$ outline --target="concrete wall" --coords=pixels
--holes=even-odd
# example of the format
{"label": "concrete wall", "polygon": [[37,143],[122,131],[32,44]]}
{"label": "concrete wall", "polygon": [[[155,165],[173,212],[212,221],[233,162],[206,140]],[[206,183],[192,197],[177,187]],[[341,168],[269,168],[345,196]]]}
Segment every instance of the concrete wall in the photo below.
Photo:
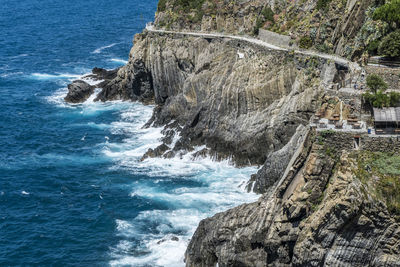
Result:
{"label": "concrete wall", "polygon": [[[259,37],[259,39],[277,46],[284,47],[290,47],[290,45],[291,37],[289,36],[283,35],[273,32],[262,29],[259,29],[258,39]],[[294,43],[291,47],[291,48],[295,48],[295,44]]]}

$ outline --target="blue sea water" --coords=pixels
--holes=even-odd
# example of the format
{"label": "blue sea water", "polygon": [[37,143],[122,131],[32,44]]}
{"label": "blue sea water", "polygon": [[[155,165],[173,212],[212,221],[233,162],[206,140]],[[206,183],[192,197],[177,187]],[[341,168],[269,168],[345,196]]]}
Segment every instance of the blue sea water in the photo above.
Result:
{"label": "blue sea water", "polygon": [[159,144],[160,129],[142,127],[152,114],[152,106],[126,102],[95,103],[92,98],[80,105],[67,105],[63,100],[67,92],[66,85],[71,81],[89,72],[95,66],[111,69],[122,65],[127,61],[134,34],[142,31],[146,23],[154,18],[157,0],[87,0],[83,1],[39,0],[1,0],[0,16],[0,266],[183,266],[183,255],[189,239],[201,219],[228,208],[255,199],[255,195],[244,193],[243,186],[255,168],[236,169],[226,162],[217,163],[207,158],[193,161],[189,154],[181,158],[139,160],[146,150]]}

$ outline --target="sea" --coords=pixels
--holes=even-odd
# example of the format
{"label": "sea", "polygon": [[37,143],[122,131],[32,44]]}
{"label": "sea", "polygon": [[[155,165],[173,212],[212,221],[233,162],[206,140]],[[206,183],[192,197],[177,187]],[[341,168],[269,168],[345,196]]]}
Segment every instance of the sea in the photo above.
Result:
{"label": "sea", "polygon": [[157,5],[157,0],[62,0],[1,0],[0,19],[0,266],[184,266],[184,252],[200,220],[243,203],[257,200],[257,195],[245,192],[244,187],[251,174],[257,172],[255,167],[236,168],[227,161],[216,162],[209,158],[193,159],[191,154],[171,159],[139,159],[147,150],[160,144],[161,128],[143,128],[152,115],[153,106],[134,102],[94,102],[92,97],[82,104],[71,105],[64,102],[68,83],[90,72],[93,67],[111,69],[126,65],[134,34],[142,31],[147,22],[153,21]]}

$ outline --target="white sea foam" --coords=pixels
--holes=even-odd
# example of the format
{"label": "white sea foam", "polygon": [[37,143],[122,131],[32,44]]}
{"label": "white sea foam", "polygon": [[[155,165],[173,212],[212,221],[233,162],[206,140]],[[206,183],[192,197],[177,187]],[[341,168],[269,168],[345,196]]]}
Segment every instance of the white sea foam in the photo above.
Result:
{"label": "white sea foam", "polygon": [[[116,228],[116,235],[120,240],[116,245],[110,248],[111,266],[184,266],[183,259],[187,245],[200,220],[216,213],[246,202],[257,200],[257,195],[245,193],[243,186],[249,178],[252,173],[256,172],[256,168],[236,168],[228,161],[216,162],[209,158],[194,158],[194,153],[204,148],[203,146],[190,153],[169,159],[159,158],[148,158],[143,161],[139,160],[149,148],[154,148],[161,144],[162,128],[143,128],[144,124],[151,118],[153,107],[135,103],[117,101],[108,103],[94,102],[95,94],[83,104],[75,105],[66,104],[63,99],[67,92],[67,88],[62,88],[48,98],[49,102],[66,107],[73,108],[82,115],[90,115],[109,110],[117,110],[121,113],[119,120],[109,124],[101,124],[89,123],[88,126],[103,129],[113,135],[125,135],[125,140],[114,142],[106,135],[103,143],[98,145],[103,155],[114,162],[113,169],[120,169],[128,171],[137,177],[145,175],[149,179],[132,182],[130,196],[152,203],[158,203],[167,209],[146,210],[141,212],[133,219],[119,219],[115,220]],[[179,136],[175,135],[173,143],[177,142]],[[174,182],[174,186],[164,186]]]}
{"label": "white sea foam", "polygon": [[127,65],[128,61],[123,59],[115,58],[110,59],[111,62],[113,62],[125,65],[126,63]]}
{"label": "white sea foam", "polygon": [[[204,148],[204,146],[198,148],[192,153],[177,156],[171,159],[157,158],[150,158],[140,162],[141,156],[150,148],[155,148],[160,142],[162,128],[156,128],[142,129],[143,124],[151,117],[151,108],[137,104],[133,104],[132,108],[123,111],[119,122],[112,123],[110,131],[115,134],[123,134],[127,137],[120,143],[105,142],[103,151],[104,155],[113,159],[115,163],[114,169],[125,169],[134,174],[144,174],[150,178],[145,182],[133,182],[130,196],[168,207],[168,210],[148,210],[140,212],[138,216],[132,220],[116,220],[116,231],[121,240],[117,245],[111,248],[111,255],[113,259],[110,263],[111,266],[184,266],[183,259],[187,245],[200,220],[216,213],[246,202],[257,200],[257,195],[245,193],[244,185],[252,173],[256,172],[256,168],[236,168],[227,161],[216,162],[208,158],[193,158],[194,153]],[[164,184],[175,181],[188,181],[179,187],[162,186]],[[139,247],[132,239],[141,240]],[[178,137],[174,137],[175,142]]]}
{"label": "white sea foam", "polygon": [[5,78],[19,76],[23,75],[23,72],[12,72],[8,73],[4,73],[0,74],[0,77]]}
{"label": "white sea foam", "polygon": [[63,73],[52,74],[42,73],[34,73],[30,75],[31,78],[39,80],[45,80],[64,79],[76,79],[82,76],[82,75],[77,74]]}
{"label": "white sea foam", "polygon": [[30,195],[30,193],[23,190],[21,193],[21,194],[26,195]]}
{"label": "white sea foam", "polygon": [[10,59],[14,59],[28,56],[30,55],[26,54],[21,54],[19,55],[10,57]]}
{"label": "white sea foam", "polygon": [[68,92],[68,89],[65,87],[63,87],[54,92],[52,95],[46,97],[46,100],[51,104],[52,104],[63,107],[73,107],[65,103],[64,99]]}
{"label": "white sea foam", "polygon": [[98,54],[102,52],[104,50],[108,48],[110,48],[118,44],[116,43],[114,43],[112,44],[98,48],[93,51],[93,52],[90,53],[94,54]]}
{"label": "white sea foam", "polygon": [[[58,74],[60,75],[40,74],[36,73],[31,75],[31,77],[36,77],[43,80],[49,79],[53,79],[56,81],[61,82],[60,85],[64,86],[60,88],[51,95],[46,97],[46,99],[49,103],[54,104],[61,107],[68,108],[72,108],[83,105],[87,107],[93,108],[90,111],[90,108],[83,111],[92,112],[94,107],[98,110],[104,109],[104,106],[109,106],[108,104],[106,105],[100,102],[94,102],[94,100],[98,94],[101,90],[98,88],[95,89],[95,93],[90,96],[84,103],[78,104],[74,104],[66,103],[64,100],[68,92],[66,85],[74,80],[82,80],[93,86],[98,84],[104,80],[97,80],[87,76],[91,73],[81,74]],[[116,103],[121,101],[115,101]]]}

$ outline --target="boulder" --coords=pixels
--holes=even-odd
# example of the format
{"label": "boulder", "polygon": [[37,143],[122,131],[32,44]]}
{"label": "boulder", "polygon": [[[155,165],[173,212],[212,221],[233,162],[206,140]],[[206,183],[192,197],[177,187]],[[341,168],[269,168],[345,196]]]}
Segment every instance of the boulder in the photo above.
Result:
{"label": "boulder", "polygon": [[94,91],[94,86],[92,86],[86,82],[81,80],[76,80],[69,84],[68,87],[68,93],[64,100],[69,103],[81,103],[86,101]]}

